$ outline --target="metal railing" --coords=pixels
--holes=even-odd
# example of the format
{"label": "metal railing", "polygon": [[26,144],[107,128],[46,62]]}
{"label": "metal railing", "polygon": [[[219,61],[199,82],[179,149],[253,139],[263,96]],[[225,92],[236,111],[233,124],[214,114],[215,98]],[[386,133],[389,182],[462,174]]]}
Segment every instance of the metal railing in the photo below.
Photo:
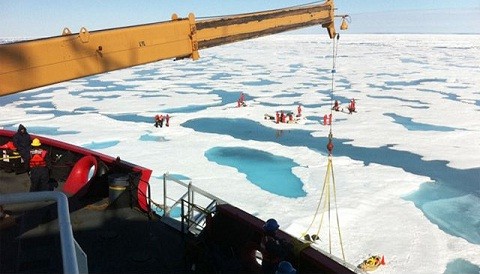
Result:
{"label": "metal railing", "polygon": [[[215,200],[213,201],[205,208],[199,206],[194,204],[190,204],[187,200],[182,199],[181,202],[182,207],[181,208],[181,224],[182,232],[185,233],[185,228],[194,235],[198,235],[205,228],[207,216],[213,214],[216,210],[216,204],[217,204]],[[184,208],[188,208],[188,212],[185,212]]]}
{"label": "metal railing", "polygon": [[[221,204],[225,203],[223,200],[193,185],[191,181],[187,183],[177,179],[166,173],[163,176],[163,200],[162,217],[176,218],[180,218],[181,224],[180,230],[185,233],[185,229],[194,234],[198,234],[202,231],[206,224],[207,215],[214,213],[217,204]],[[180,209],[180,216],[172,216],[172,210],[179,207]],[[173,192],[177,195],[173,197]],[[167,182],[173,182],[173,185]]]}

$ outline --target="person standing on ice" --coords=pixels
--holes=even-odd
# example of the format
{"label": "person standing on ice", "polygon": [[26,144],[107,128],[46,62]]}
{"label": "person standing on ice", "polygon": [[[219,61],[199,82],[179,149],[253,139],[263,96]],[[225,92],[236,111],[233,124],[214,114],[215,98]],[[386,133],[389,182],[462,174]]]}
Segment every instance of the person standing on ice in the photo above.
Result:
{"label": "person standing on ice", "polygon": [[351,113],[356,112],[355,101],[355,99],[351,99],[350,102],[349,107],[348,105],[349,114],[353,114]]}
{"label": "person standing on ice", "polygon": [[241,106],[245,107],[246,105],[245,100],[245,96],[243,92],[241,92],[239,99],[237,101],[237,107],[243,107]]}
{"label": "person standing on ice", "polygon": [[160,114],[159,116],[158,113],[155,117],[155,127],[159,127],[157,126],[163,127],[163,122],[164,118],[163,115]]}
{"label": "person standing on ice", "polygon": [[284,112],[282,110],[280,113],[280,119],[281,123],[285,123],[286,121],[286,116]]}
{"label": "person standing on ice", "polygon": [[302,113],[302,108],[300,103],[297,108],[297,115],[295,116],[300,117],[301,117]]}
{"label": "person standing on ice", "polygon": [[339,109],[340,111],[339,104],[338,100],[335,100],[334,105],[332,109],[335,111],[339,111]]}
{"label": "person standing on ice", "polygon": [[166,124],[165,123],[166,127],[169,127],[169,122],[170,118],[169,114],[166,114],[165,118],[166,122],[165,120]]}

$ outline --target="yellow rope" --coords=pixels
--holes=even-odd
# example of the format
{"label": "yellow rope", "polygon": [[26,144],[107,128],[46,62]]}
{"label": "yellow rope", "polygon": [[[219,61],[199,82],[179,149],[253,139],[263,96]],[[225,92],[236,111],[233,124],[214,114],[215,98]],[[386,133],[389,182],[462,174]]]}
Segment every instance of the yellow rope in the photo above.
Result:
{"label": "yellow rope", "polygon": [[330,157],[331,169],[331,171],[333,184],[333,188],[334,196],[333,194],[334,200],[335,210],[336,214],[337,228],[339,237],[340,245],[342,253],[343,260],[345,261],[345,256],[344,251],[343,244],[340,227],[338,209],[336,199],[336,188],[333,170],[333,163]]}
{"label": "yellow rope", "polygon": [[[312,221],[309,225],[306,231],[309,231],[313,224],[318,214],[319,210],[321,204],[325,189],[326,185],[324,183],[322,190],[321,197],[320,195],[320,200],[318,204],[315,212],[314,217]],[[305,231],[302,235],[302,237],[306,235],[306,233]],[[323,214],[322,217],[323,219]]]}
{"label": "yellow rope", "polygon": [[[319,213],[319,209],[323,198],[323,210],[321,214],[319,227],[316,233],[317,236],[320,235],[320,231],[323,223],[324,213],[328,210],[328,220],[329,226],[328,230],[329,244],[329,252],[332,253],[332,248],[331,221],[331,212],[330,210],[331,206],[330,195],[331,197],[330,186],[330,176],[332,179],[332,184],[336,217],[337,227],[340,244],[343,259],[345,262],[345,257],[341,233],[339,221],[339,217],[336,199],[336,190],[334,174],[333,169],[332,153],[333,147],[332,138],[333,140],[332,127],[332,121],[330,124],[330,130],[328,138],[330,143],[327,146],[328,152],[329,150],[327,168],[324,180],[322,191],[319,202],[316,209],[315,214],[312,221],[305,232],[302,235],[303,238],[311,228],[317,217]],[[331,106],[330,115],[332,115],[333,107],[334,75],[335,71],[337,51],[337,47],[335,43],[335,39],[333,39],[333,60],[332,79],[331,102],[332,108]],[[337,35],[337,42],[339,37]]]}
{"label": "yellow rope", "polygon": [[307,229],[302,235],[303,238],[311,228],[319,212],[320,205],[323,203],[323,210],[320,217],[320,223],[316,233],[316,235],[320,235],[320,232],[323,224],[324,214],[326,212],[328,212],[328,220],[329,226],[328,228],[329,252],[332,253],[332,245],[331,220],[331,203],[330,176],[332,179],[332,185],[335,210],[336,214],[336,218],[337,228],[340,244],[343,260],[345,260],[345,256],[341,232],[340,227],[338,209],[336,199],[336,189],[333,168],[333,163],[331,155],[329,155],[328,160],[327,168],[321,197],[319,202],[313,219]]}
{"label": "yellow rope", "polygon": [[319,235],[323,222],[324,212],[327,210],[329,210],[329,201],[330,194],[329,179],[330,167],[329,169],[330,163],[330,161],[328,161],[327,168],[327,170],[324,181],[324,189],[326,189],[326,191],[324,203],[323,210],[319,227],[316,233],[316,235]]}

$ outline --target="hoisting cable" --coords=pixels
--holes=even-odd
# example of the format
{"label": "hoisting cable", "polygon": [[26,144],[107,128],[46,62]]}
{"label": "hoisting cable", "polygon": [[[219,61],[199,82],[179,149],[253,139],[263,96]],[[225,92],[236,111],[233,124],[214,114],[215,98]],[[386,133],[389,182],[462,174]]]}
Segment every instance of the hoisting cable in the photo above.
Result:
{"label": "hoisting cable", "polygon": [[[345,261],[345,258],[340,228],[339,218],[336,200],[336,191],[333,167],[332,154],[334,146],[333,143],[332,123],[333,109],[333,101],[335,85],[336,61],[338,50],[339,33],[333,40],[333,54],[332,63],[331,92],[330,96],[331,102],[329,121],[329,131],[327,148],[328,152],[328,160],[326,173],[320,199],[313,219],[306,231],[309,231],[313,224],[319,212],[320,206],[325,194],[325,198],[323,202],[323,209],[320,220],[320,224],[316,234],[317,236],[314,235],[309,239],[314,241],[318,238],[323,222],[324,212],[328,210],[329,229],[328,233],[329,239],[329,252],[332,253],[331,246],[331,232],[330,227],[331,221],[330,209],[331,205],[330,200],[331,193],[330,186],[330,176],[332,179],[332,184],[336,217],[337,227],[343,260]],[[307,233],[303,233],[302,237],[309,236]]]}

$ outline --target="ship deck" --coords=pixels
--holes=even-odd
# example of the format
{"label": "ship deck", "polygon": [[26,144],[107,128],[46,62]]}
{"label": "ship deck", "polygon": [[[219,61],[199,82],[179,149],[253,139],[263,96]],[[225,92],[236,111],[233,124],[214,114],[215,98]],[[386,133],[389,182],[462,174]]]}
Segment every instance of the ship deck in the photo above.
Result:
{"label": "ship deck", "polygon": [[[145,212],[129,207],[119,207],[109,203],[107,198],[85,201],[74,198],[69,198],[70,218],[75,239],[88,257],[88,272],[93,273],[144,273],[153,271],[157,273],[188,273],[191,268],[191,264],[186,255],[186,237],[173,228],[165,224],[153,216],[147,216]],[[4,206],[4,210],[11,216],[0,221],[0,273],[62,272],[61,248],[56,208],[56,202],[37,202],[24,204],[9,204]],[[28,192],[30,185],[29,178],[26,173],[16,175],[15,172],[8,173],[0,169],[0,194]]]}

